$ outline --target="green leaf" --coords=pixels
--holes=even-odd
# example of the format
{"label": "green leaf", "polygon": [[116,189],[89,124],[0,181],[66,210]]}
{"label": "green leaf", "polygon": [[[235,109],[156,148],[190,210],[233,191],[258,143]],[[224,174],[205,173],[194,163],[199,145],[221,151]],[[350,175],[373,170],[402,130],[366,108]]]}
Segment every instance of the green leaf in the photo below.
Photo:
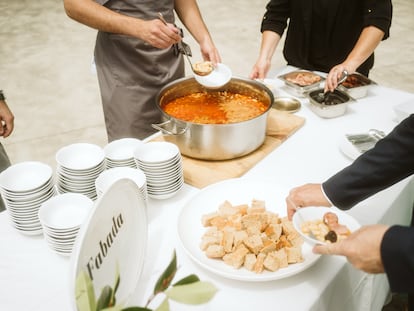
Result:
{"label": "green leaf", "polygon": [[76,280],[75,291],[76,302],[78,311],[96,311],[96,301],[95,294],[92,282],[89,276],[86,272],[82,270],[78,275]]}
{"label": "green leaf", "polygon": [[178,302],[188,304],[202,304],[207,302],[211,300],[214,296],[217,291],[217,289],[212,283],[200,281],[196,282],[190,284],[175,286],[168,289],[165,293],[169,298]]}
{"label": "green leaf", "polygon": [[172,259],[166,269],[159,278],[154,288],[154,296],[159,293],[165,291],[170,285],[174,277],[177,270],[177,261],[176,254],[175,250],[174,250]]}
{"label": "green leaf", "polygon": [[119,306],[115,306],[107,308],[102,309],[101,311],[120,311],[122,310],[122,306],[120,304]]}
{"label": "green leaf", "polygon": [[162,302],[154,311],[168,311],[170,310],[169,301],[168,303],[168,298],[165,298]]}
{"label": "green leaf", "polygon": [[193,274],[192,274],[180,280],[174,284],[172,285],[174,286],[183,285],[193,283],[201,280],[199,278],[197,275]]}
{"label": "green leaf", "polygon": [[119,266],[117,262],[115,276],[115,280],[114,289],[111,298],[111,304],[114,305],[116,304],[116,298],[115,296],[119,286],[120,282],[120,277]]}
{"label": "green leaf", "polygon": [[152,311],[152,309],[145,308],[143,307],[127,307],[129,308],[125,308],[120,311]]}
{"label": "green leaf", "polygon": [[113,294],[113,290],[110,286],[106,285],[102,290],[99,298],[97,302],[97,304],[96,311],[99,311],[104,309],[105,308],[114,306],[111,303],[111,299]]}

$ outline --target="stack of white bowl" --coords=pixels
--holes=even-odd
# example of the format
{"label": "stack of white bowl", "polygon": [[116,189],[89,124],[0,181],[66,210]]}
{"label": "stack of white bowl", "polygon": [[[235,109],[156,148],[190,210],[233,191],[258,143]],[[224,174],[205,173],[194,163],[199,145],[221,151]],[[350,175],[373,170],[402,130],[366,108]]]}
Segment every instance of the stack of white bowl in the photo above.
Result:
{"label": "stack of white bowl", "polygon": [[78,233],[81,226],[92,209],[94,203],[91,199],[84,195],[76,193],[65,193],[57,195],[46,201],[42,204],[39,210],[39,218],[43,229],[44,237],[49,247],[54,251],[60,254],[69,256],[71,253]]}
{"label": "stack of white bowl", "polygon": [[115,140],[107,144],[104,148],[105,155],[106,161],[106,168],[123,167],[127,167],[136,168],[136,166],[133,153],[136,148],[143,144],[141,140],[134,138],[124,138]]}
{"label": "stack of white bowl", "polygon": [[177,193],[181,188],[184,182],[182,159],[179,149],[176,145],[168,142],[148,142],[135,149],[134,156],[137,167],[141,169],[146,174],[148,196],[155,199],[166,199],[171,197]]}
{"label": "stack of white bowl", "polygon": [[146,177],[144,173],[141,169],[126,167],[117,167],[111,168],[106,170],[99,175],[95,182],[96,191],[99,199],[106,190],[108,190],[113,183],[120,179],[127,178],[135,182],[138,187],[143,195],[145,201],[147,198],[147,186]]}
{"label": "stack of white bowl", "polygon": [[28,161],[15,164],[9,167],[0,174],[0,185],[2,197],[11,220],[12,225],[20,232],[24,234],[31,235],[42,234],[42,229],[38,216],[38,212],[41,204],[50,198],[55,195],[53,176],[53,171],[51,167],[43,163],[34,161]]}
{"label": "stack of white bowl", "polygon": [[97,198],[95,187],[95,180],[105,169],[105,155],[103,149],[97,145],[86,143],[75,143],[61,148],[56,154],[56,160],[58,164],[56,172],[57,176],[57,188],[60,193],[73,192],[85,195],[93,200]]}

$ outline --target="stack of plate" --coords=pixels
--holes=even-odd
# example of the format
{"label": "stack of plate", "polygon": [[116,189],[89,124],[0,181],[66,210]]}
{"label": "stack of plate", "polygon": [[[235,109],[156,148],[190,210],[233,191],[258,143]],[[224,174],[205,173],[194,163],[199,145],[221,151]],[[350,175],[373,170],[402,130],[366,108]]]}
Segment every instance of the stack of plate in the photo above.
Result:
{"label": "stack of plate", "polygon": [[60,193],[72,192],[76,193],[80,193],[85,195],[93,200],[97,198],[95,187],[95,180],[105,169],[105,155],[103,149],[97,145],[85,143],[75,143],[61,148],[56,154],[56,160],[58,164],[56,172],[57,176],[57,188]]}
{"label": "stack of plate", "polygon": [[65,193],[53,197],[42,204],[38,213],[41,224],[43,228],[44,237],[49,247],[54,251],[62,255],[70,255],[78,233],[80,228],[93,206],[93,201],[89,198],[81,194],[75,193]]}
{"label": "stack of plate", "polygon": [[147,188],[148,196],[155,199],[166,199],[171,197],[177,193],[181,188],[184,182],[182,160],[179,148],[174,144],[167,142],[148,142],[138,147],[134,152],[134,156],[137,167],[141,169],[145,173],[147,181]]}
{"label": "stack of plate", "polygon": [[5,170],[0,175],[0,183],[1,193],[11,220],[13,226],[22,233],[29,235],[42,234],[42,228],[38,216],[38,211],[42,203],[55,195],[53,176],[53,171],[51,167],[41,162],[30,161],[28,162],[22,162],[11,166]]}
{"label": "stack of plate", "polygon": [[136,168],[136,166],[133,153],[136,148],[143,144],[141,140],[133,138],[124,138],[116,140],[111,142],[104,147],[105,156],[106,160],[106,168],[123,167],[127,167]]}
{"label": "stack of plate", "polygon": [[118,180],[125,178],[132,180],[138,187],[143,195],[144,200],[148,199],[147,198],[147,188],[146,177],[144,173],[141,169],[126,167],[117,167],[111,168],[106,170],[99,175],[95,182],[96,191],[99,199],[104,193]]}

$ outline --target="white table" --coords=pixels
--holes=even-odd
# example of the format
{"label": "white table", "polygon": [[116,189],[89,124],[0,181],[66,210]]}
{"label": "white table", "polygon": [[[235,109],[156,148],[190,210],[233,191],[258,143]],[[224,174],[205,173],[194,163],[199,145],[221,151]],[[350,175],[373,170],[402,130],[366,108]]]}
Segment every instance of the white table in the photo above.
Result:
{"label": "white table", "polygon": [[[285,279],[261,283],[240,282],[220,277],[203,269],[186,255],[178,240],[176,222],[180,209],[199,189],[187,185],[174,197],[163,201],[149,200],[149,244],[143,273],[133,302],[140,305],[149,297],[156,280],[169,262],[173,249],[177,250],[179,267],[176,279],[195,272],[201,279],[212,281],[220,290],[210,303],[200,308],[191,308],[188,310],[250,310],[254,308],[265,310],[380,310],[386,298],[389,288],[385,275],[369,275],[356,270],[341,257],[322,256],[315,265],[303,272]],[[407,100],[414,100],[414,95],[396,90],[377,86],[370,89],[368,96],[350,105],[345,116],[332,119],[322,119],[309,110],[307,100],[302,99],[302,108],[297,114],[306,118],[304,126],[290,138],[248,172],[242,178],[274,182],[290,188],[309,182],[320,182],[352,162],[339,151],[338,144],[344,133],[365,131],[373,127],[388,132],[397,124],[392,107]],[[25,236],[14,230],[8,222],[7,212],[2,212],[0,218],[0,310],[70,310],[69,278],[70,264],[69,259],[51,252],[42,237]],[[348,212],[362,224],[384,223],[389,224],[408,224],[414,200],[414,183],[408,178],[362,202]],[[277,92],[283,95],[284,91],[279,80],[270,80],[278,87]],[[185,310],[182,305],[174,310]]]}

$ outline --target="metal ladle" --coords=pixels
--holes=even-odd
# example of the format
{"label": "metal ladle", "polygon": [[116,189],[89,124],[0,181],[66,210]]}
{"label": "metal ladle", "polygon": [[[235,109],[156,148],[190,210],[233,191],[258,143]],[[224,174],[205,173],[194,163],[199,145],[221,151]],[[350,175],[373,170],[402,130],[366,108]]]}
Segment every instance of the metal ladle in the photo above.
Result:
{"label": "metal ladle", "polygon": [[[186,57],[194,74],[201,76],[205,76],[210,74],[213,70],[214,69],[212,65],[208,70],[204,71],[198,70],[194,67],[190,59],[188,51],[188,45],[182,41],[181,41],[177,43],[180,50]],[[158,12],[158,16],[161,21],[167,26],[168,25],[166,20],[164,18],[162,13]]]}
{"label": "metal ladle", "polygon": [[[333,91],[325,91],[327,92],[320,93],[317,95],[319,103],[324,103],[327,101],[328,101],[330,95],[331,95],[335,92]],[[341,84],[346,80],[348,76],[348,73],[345,69],[342,73],[342,75],[338,82],[337,87]]]}

